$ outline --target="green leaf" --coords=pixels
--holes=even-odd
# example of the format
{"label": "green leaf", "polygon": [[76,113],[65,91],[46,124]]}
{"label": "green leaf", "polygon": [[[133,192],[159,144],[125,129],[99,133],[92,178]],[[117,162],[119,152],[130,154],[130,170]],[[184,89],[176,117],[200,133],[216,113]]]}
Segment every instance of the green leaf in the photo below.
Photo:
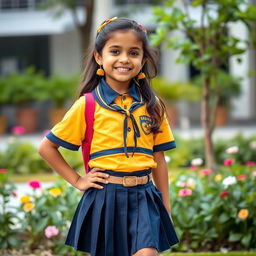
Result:
{"label": "green leaf", "polygon": [[219,216],[219,219],[220,223],[223,223],[229,220],[230,218],[225,212],[223,213]]}
{"label": "green leaf", "polygon": [[232,233],[234,234],[230,234],[228,240],[228,241],[233,242],[235,242],[241,240],[242,234],[236,233]]}
{"label": "green leaf", "polygon": [[252,235],[253,234],[249,233],[243,237],[241,241],[243,245],[244,245],[248,248],[249,247],[252,236]]}
{"label": "green leaf", "polygon": [[204,210],[209,211],[210,207],[211,206],[207,203],[201,203],[201,208]]}
{"label": "green leaf", "polygon": [[40,232],[44,230],[46,227],[48,223],[49,219],[48,217],[45,217],[41,219],[40,220],[37,224],[37,225],[34,226],[36,232]]}
{"label": "green leaf", "polygon": [[11,236],[9,237],[8,238],[8,243],[14,247],[17,247],[20,243],[15,237]]}
{"label": "green leaf", "polygon": [[202,4],[203,2],[203,0],[193,0],[191,4],[193,7],[196,7]]}

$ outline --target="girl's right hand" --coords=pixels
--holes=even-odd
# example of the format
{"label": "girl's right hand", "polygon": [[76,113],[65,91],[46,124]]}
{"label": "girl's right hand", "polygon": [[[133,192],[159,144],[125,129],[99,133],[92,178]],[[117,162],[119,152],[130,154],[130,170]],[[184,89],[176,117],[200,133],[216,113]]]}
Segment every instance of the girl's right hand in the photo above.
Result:
{"label": "girl's right hand", "polygon": [[73,186],[82,191],[89,189],[91,187],[93,187],[99,189],[103,189],[104,187],[95,183],[96,182],[98,182],[106,184],[108,183],[107,179],[109,176],[109,174],[102,173],[102,171],[106,171],[105,170],[95,167],[88,173],[84,176],[79,178],[75,184]]}

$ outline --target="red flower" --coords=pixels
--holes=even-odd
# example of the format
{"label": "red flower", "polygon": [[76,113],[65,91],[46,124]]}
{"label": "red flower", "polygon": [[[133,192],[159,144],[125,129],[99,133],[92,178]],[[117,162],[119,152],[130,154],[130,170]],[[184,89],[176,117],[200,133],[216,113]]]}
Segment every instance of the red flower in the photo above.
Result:
{"label": "red flower", "polygon": [[248,161],[247,163],[246,161],[246,166],[254,166],[255,164],[255,162],[253,161]]}
{"label": "red flower", "polygon": [[34,180],[32,180],[28,182],[29,186],[33,188],[34,189],[36,189],[41,188],[41,184],[40,181]]}
{"label": "red flower", "polygon": [[200,171],[200,174],[203,175],[208,175],[212,173],[212,170],[208,169],[204,169]]}
{"label": "red flower", "polygon": [[224,161],[224,165],[227,166],[231,166],[233,163],[233,159],[227,159],[225,160]]}
{"label": "red flower", "polygon": [[228,196],[229,192],[230,191],[223,191],[220,195],[220,197],[224,197]]}
{"label": "red flower", "polygon": [[0,173],[6,173],[7,171],[7,169],[0,169]]}
{"label": "red flower", "polygon": [[22,126],[16,126],[12,128],[12,133],[16,135],[21,135],[25,133],[25,128]]}
{"label": "red flower", "polygon": [[192,166],[189,168],[193,171],[195,171],[199,168],[196,166]]}
{"label": "red flower", "polygon": [[245,174],[240,174],[242,175],[237,176],[237,180],[243,180],[247,177],[246,176]]}

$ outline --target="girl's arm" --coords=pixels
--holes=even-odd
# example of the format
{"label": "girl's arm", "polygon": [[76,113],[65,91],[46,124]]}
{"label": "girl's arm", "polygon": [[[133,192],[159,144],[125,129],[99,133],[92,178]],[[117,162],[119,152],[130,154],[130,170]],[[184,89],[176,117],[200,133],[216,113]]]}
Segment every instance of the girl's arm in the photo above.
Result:
{"label": "girl's arm", "polygon": [[163,202],[169,214],[171,214],[171,210],[169,193],[168,176],[168,170],[163,151],[159,151],[161,152],[155,152],[154,154],[154,158],[157,163],[157,168],[153,168],[152,171],[154,182],[156,186],[162,193]]}
{"label": "girl's arm", "polygon": [[82,177],[72,169],[62,156],[58,150],[59,145],[53,143],[45,137],[38,147],[38,151],[44,160],[48,163],[50,167],[60,175],[68,182],[73,186],[80,190],[85,190],[90,187],[94,187],[99,189],[103,188],[103,187],[93,182],[101,182],[106,183],[106,179],[107,175],[98,171],[104,171],[99,168],[93,168],[88,175]]}

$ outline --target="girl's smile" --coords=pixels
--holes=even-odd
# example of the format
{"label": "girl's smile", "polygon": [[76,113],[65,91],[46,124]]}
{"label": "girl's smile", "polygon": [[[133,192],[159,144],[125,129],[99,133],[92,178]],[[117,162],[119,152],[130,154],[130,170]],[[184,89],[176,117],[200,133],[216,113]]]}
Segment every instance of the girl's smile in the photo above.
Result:
{"label": "girl's smile", "polygon": [[143,45],[141,40],[137,37],[136,32],[130,30],[125,32],[119,31],[113,33],[103,48],[101,55],[95,51],[95,59],[99,65],[102,65],[105,72],[105,80],[112,88],[120,93],[123,93],[127,91],[129,87],[131,79],[137,75],[140,71],[144,63],[143,52]]}

